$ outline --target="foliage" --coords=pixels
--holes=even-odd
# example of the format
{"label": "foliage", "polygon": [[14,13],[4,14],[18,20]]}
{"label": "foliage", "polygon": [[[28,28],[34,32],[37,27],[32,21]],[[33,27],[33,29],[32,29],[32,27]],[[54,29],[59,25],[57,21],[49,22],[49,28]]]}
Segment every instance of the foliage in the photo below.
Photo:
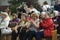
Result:
{"label": "foliage", "polygon": [[12,13],[17,13],[17,7],[22,3],[17,1],[18,0],[11,0],[8,2],[12,5],[10,5],[10,9]]}
{"label": "foliage", "polygon": [[[40,7],[38,3],[38,0],[34,0],[32,1],[32,0],[11,0],[9,2],[11,4],[10,8],[12,13],[17,13],[17,8],[19,5],[22,5],[22,2],[26,2],[33,5],[36,8],[39,10],[40,8],[39,7]],[[39,6],[39,7],[38,7]]]}

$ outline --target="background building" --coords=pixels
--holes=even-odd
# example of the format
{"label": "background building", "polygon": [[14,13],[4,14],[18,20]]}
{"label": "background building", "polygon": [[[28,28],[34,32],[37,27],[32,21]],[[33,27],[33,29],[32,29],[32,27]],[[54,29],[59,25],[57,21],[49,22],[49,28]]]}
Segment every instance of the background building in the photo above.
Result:
{"label": "background building", "polygon": [[[0,10],[3,9],[4,9],[10,5],[10,4],[7,2],[11,0],[0,0]],[[58,2],[60,5],[60,0],[38,0],[38,3],[42,6],[44,1],[47,1],[49,5],[55,5],[55,1],[59,1]]]}
{"label": "background building", "polygon": [[38,0],[38,3],[42,6],[44,1],[47,1],[50,6],[51,4],[51,0]]}
{"label": "background building", "polygon": [[60,0],[38,0],[38,3],[41,5],[43,5],[43,2],[46,1],[48,2],[48,4],[53,6],[54,4],[55,6],[55,2],[58,1],[58,4],[60,4]]}
{"label": "background building", "polygon": [[8,2],[10,0],[0,0],[0,10],[4,10],[6,8],[10,5]]}

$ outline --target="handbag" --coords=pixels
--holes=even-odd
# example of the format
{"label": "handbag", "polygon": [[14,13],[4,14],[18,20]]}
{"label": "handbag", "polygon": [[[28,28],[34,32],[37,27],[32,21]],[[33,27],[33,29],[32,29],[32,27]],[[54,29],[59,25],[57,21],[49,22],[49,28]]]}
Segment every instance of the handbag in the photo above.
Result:
{"label": "handbag", "polygon": [[11,28],[7,27],[8,28],[1,29],[1,34],[11,34],[12,32]]}

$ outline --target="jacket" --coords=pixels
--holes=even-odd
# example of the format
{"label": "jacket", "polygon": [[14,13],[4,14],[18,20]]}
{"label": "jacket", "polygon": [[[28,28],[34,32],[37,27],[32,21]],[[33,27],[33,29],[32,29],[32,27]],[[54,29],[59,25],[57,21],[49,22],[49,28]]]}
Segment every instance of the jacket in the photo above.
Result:
{"label": "jacket", "polygon": [[54,26],[53,21],[51,18],[47,18],[47,19],[42,20],[42,22],[40,22],[39,26],[40,24],[40,28],[41,27],[45,30],[43,31],[44,33],[44,37],[51,37],[52,36],[52,32],[50,31],[54,30]]}

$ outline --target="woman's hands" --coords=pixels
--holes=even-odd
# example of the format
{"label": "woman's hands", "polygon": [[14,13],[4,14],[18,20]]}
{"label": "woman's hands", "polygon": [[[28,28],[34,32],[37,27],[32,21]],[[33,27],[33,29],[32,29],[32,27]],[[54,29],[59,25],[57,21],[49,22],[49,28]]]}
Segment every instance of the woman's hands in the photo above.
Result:
{"label": "woman's hands", "polygon": [[[31,19],[31,24],[34,25],[36,28],[39,28],[39,20],[37,21],[36,19],[35,21],[33,19]],[[37,21],[37,22],[36,21]]]}
{"label": "woman's hands", "polygon": [[34,24],[34,21],[32,19],[30,20],[31,24]]}

